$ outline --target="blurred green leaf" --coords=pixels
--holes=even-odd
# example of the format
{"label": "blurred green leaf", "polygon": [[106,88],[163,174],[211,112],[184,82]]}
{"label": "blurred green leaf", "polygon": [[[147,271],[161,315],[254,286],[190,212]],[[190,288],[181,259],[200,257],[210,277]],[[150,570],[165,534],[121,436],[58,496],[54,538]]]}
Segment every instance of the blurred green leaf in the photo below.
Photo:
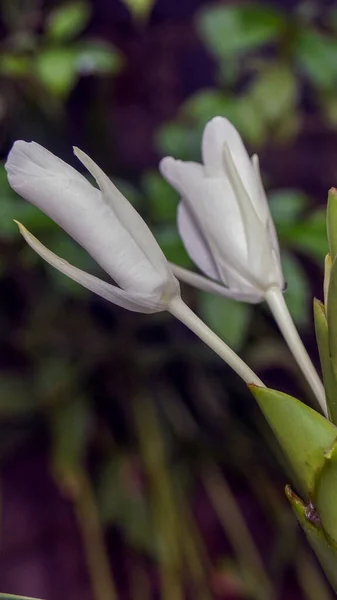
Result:
{"label": "blurred green leaf", "polygon": [[182,108],[183,113],[195,119],[201,127],[204,127],[209,120],[216,116],[223,116],[228,118],[229,120],[234,121],[237,113],[237,98],[231,97],[216,89],[205,89],[193,94],[184,104]]}
{"label": "blurred green leaf", "polygon": [[293,222],[300,218],[310,202],[308,197],[304,193],[299,190],[293,189],[282,189],[271,191],[268,195],[269,204],[272,216],[279,234],[280,235],[279,229],[284,225],[293,224]]}
{"label": "blurred green leaf", "polygon": [[322,467],[324,460],[324,451],[335,441],[337,434],[337,428],[324,417],[295,398],[276,390],[250,385],[249,387],[282,448],[284,453],[296,476],[297,482],[306,498],[310,498],[315,486],[317,471]]}
{"label": "blurred green leaf", "polygon": [[144,193],[151,218],[156,222],[166,224],[176,221],[176,215],[179,196],[172,186],[156,171],[148,171],[143,175],[141,183]]}
{"label": "blurred green leaf", "polygon": [[328,35],[319,33],[312,30],[307,29],[300,33],[296,41],[295,51],[295,55],[300,67],[302,68],[315,86],[325,89],[335,89],[337,81],[337,63],[336,59],[337,49],[337,39],[328,36]]}
{"label": "blurred green leaf", "polygon": [[85,398],[69,399],[68,403],[58,405],[50,414],[50,426],[52,438],[51,458],[55,475],[62,480],[68,475],[76,473],[82,469],[85,456],[90,437],[89,433],[92,426],[92,416],[90,406]]}
{"label": "blurred green leaf", "polygon": [[200,314],[210,328],[222,339],[229,344],[230,347],[237,351],[241,348],[247,335],[248,327],[251,316],[251,306],[245,303],[204,292],[198,292],[199,302]]}
{"label": "blurred green leaf", "polygon": [[284,19],[278,11],[270,6],[257,4],[241,5],[243,6],[227,6],[220,4],[207,7],[200,13],[198,20],[198,27],[202,39],[208,48],[220,59],[244,52],[252,51],[278,38],[283,29]]}
{"label": "blurred green leaf", "polygon": [[86,39],[86,40],[73,46],[74,56],[74,61],[77,73],[81,75],[89,75],[93,74],[110,75],[118,73],[123,63],[122,57],[119,51],[112,45],[102,40]]}
{"label": "blurred green leaf", "polygon": [[155,135],[156,144],[161,154],[166,155],[173,156],[178,159],[185,160],[200,160],[200,145],[203,126],[195,127],[190,127],[178,122],[169,122],[159,127]]}
{"label": "blurred green leaf", "polygon": [[121,0],[127,7],[134,18],[142,20],[146,19],[149,15],[156,1],[157,0]]}
{"label": "blurred green leaf", "polygon": [[34,65],[35,75],[43,86],[53,95],[60,98],[65,98],[71,91],[75,85],[78,78],[76,62],[76,56],[72,48],[54,47],[42,50],[35,56]]}
{"label": "blurred green leaf", "polygon": [[5,77],[18,78],[27,76],[30,72],[31,66],[31,62],[29,58],[25,56],[2,52],[0,55],[0,74]]}
{"label": "blurred green leaf", "polygon": [[285,299],[292,317],[299,326],[304,326],[309,323],[311,314],[310,315],[309,309],[310,285],[305,272],[296,258],[289,253],[282,251],[282,266],[285,280],[287,284],[287,289],[285,293]]}
{"label": "blurred green leaf", "polygon": [[49,14],[46,23],[46,31],[48,36],[59,42],[71,40],[79,35],[84,29],[88,23],[91,13],[91,8],[88,2],[81,0],[77,0],[56,6]]}
{"label": "blurred green leaf", "polygon": [[191,267],[193,264],[187,253],[175,226],[168,226],[157,228],[155,228],[153,232],[155,237],[168,260],[187,268]]}
{"label": "blurred green leaf", "polygon": [[138,472],[142,465],[130,456],[119,454],[114,454],[101,469],[98,485],[98,504],[103,522],[107,524],[118,525],[122,528],[127,539],[132,546],[155,557],[156,553],[154,536],[149,534],[153,527],[151,508],[145,489],[143,489],[142,472]]}
{"label": "blurred green leaf", "polygon": [[[297,80],[293,72],[287,65],[275,62],[266,66],[257,73],[249,90],[248,97],[255,107],[256,113],[260,112],[261,116],[269,126],[279,125],[283,121],[288,121],[293,114],[297,104],[298,88]],[[291,123],[295,123],[294,118]]]}
{"label": "blurred green leaf", "polygon": [[[316,210],[308,216],[300,219],[300,213],[299,209],[301,200],[298,199],[294,205],[294,221],[293,224],[290,217],[287,223],[286,217],[280,217],[276,212],[275,220],[279,237],[281,243],[306,254],[315,260],[322,266],[326,255],[328,251],[328,245],[326,231],[326,212],[325,208],[320,208]],[[275,214],[276,204],[272,201],[272,206],[273,214]],[[289,216],[291,216],[292,209],[289,207]]]}

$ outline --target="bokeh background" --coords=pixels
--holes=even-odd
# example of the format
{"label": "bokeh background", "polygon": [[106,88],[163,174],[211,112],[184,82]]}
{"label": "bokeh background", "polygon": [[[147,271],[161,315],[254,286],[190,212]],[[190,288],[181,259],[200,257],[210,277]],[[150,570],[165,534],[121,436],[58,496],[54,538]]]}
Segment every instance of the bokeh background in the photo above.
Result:
{"label": "bokeh background", "polygon": [[[47,246],[81,268],[105,277],[88,255],[38,210],[24,202],[8,187],[2,161],[0,168],[0,453],[1,465],[0,590],[53,600],[181,600],[186,597],[201,600],[329,600],[333,596],[284,499],[287,467],[258,408],[243,384],[213,353],[168,314],[144,315],[129,313],[97,298],[46,265],[22,242],[12,218],[22,221]],[[0,49],[0,151],[3,162],[15,139],[35,140],[81,170],[70,150],[74,144],[86,151],[108,174],[149,223],[169,260],[193,268],[176,232],[175,216],[178,197],[158,174],[157,165],[163,155],[199,161],[201,133],[206,122],[215,115],[227,116],[237,126],[251,152],[257,152],[282,248],[282,260],[288,287],[285,298],[315,364],[319,368],[312,321],[312,297],[322,297],[323,260],[326,252],[325,207],[328,188],[337,182],[337,3],[320,0],[258,2],[189,0],[1,0]],[[270,385],[314,402],[265,305],[251,306],[183,288],[184,298]]]}

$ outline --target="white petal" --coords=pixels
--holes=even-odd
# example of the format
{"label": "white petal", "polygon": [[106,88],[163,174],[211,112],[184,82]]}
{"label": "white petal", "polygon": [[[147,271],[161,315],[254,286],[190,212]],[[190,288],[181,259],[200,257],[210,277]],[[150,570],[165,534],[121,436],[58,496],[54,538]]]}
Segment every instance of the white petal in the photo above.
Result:
{"label": "white petal", "polygon": [[108,203],[104,199],[101,192],[93,186],[74,169],[37,144],[19,141],[15,143],[9,155],[6,165],[10,184],[19,194],[42,210],[74,238],[123,289],[147,294],[152,292],[160,297],[167,282],[167,271],[159,273],[142,250]]}
{"label": "white petal", "polygon": [[141,217],[126,198],[121,193],[107,176],[93,160],[81,150],[75,147],[74,152],[77,157],[88,170],[96,180],[105,198],[115,213],[119,220],[137,243],[140,249],[144,252],[148,259],[158,271],[168,276],[167,261],[163,253],[149,228]]}
{"label": "white petal", "polygon": [[206,175],[203,166],[197,163],[190,161],[186,161],[177,160],[171,157],[164,157],[159,164],[159,169],[164,178],[179,192],[181,196],[188,196],[191,185],[195,187],[204,180]]}
{"label": "white petal", "polygon": [[187,203],[183,200],[178,204],[177,218],[178,230],[188,254],[198,267],[209,277],[213,279],[219,280],[220,276],[218,271],[208,244],[193,214],[190,210]]}
{"label": "white petal", "polygon": [[204,277],[198,274],[170,262],[170,264],[174,273],[178,279],[201,290],[241,301],[252,303],[257,303],[264,300],[263,293],[252,287],[250,292],[246,292],[229,288],[222,285],[213,280]]}
{"label": "white petal", "polygon": [[72,265],[49,250],[26,229],[22,224],[17,222],[21,233],[26,241],[34,251],[42,257],[47,262],[59,271],[89,290],[97,294],[107,300],[119,306],[135,312],[150,313],[166,310],[167,304],[157,304],[153,302],[153,297],[139,294],[131,294],[88,273],[83,271]]}
{"label": "white petal", "polygon": [[226,172],[226,167],[223,154],[224,143],[228,145],[238,172],[245,188],[251,199],[261,219],[264,217],[264,204],[263,199],[260,194],[260,187],[253,167],[248,154],[241,137],[235,127],[226,118],[220,117],[216,117],[208,122],[204,130],[202,142],[202,152],[203,160],[209,175],[218,176],[222,173]]}

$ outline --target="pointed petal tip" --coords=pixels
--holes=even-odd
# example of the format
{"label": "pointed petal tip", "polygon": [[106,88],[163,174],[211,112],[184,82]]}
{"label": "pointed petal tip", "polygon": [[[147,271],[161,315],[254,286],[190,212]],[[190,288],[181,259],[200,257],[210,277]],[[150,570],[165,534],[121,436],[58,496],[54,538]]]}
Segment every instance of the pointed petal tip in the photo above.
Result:
{"label": "pointed petal tip", "polygon": [[28,231],[22,223],[15,219],[13,219],[13,221],[18,227],[20,232],[24,237],[27,231],[28,233]]}
{"label": "pointed petal tip", "polygon": [[170,172],[172,166],[178,161],[172,157],[171,156],[167,156],[167,157],[162,158],[159,163],[159,169],[160,173],[164,176],[168,173]]}

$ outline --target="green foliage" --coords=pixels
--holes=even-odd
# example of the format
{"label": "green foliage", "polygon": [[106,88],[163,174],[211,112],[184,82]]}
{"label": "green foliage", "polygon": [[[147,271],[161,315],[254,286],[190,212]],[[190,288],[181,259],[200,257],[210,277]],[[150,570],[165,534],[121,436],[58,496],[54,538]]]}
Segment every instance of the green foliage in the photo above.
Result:
{"label": "green foliage", "polygon": [[77,0],[56,6],[48,15],[46,26],[47,35],[54,40],[58,42],[68,41],[75,38],[80,35],[88,23],[91,13],[91,8],[88,2],[81,0]]}
{"label": "green foliage", "polygon": [[337,40],[325,34],[316,32],[315,30],[305,30],[299,34],[296,40],[295,51],[295,57],[301,67],[305,72],[313,85],[319,89],[335,89],[337,81],[337,65],[335,60],[337,49]]}
{"label": "green foliage", "polygon": [[37,78],[49,92],[57,97],[63,97],[67,96],[76,83],[77,78],[75,57],[72,48],[64,48],[57,47],[53,48],[47,48],[39,53],[36,57],[35,62],[35,74]]}
{"label": "green foliage", "polygon": [[199,311],[202,317],[211,329],[220,336],[220,338],[227,342],[234,350],[239,351],[243,345],[245,341],[249,324],[252,314],[252,310],[251,305],[204,292],[199,292]]}
{"label": "green foliage", "polygon": [[285,455],[295,474],[296,482],[304,496],[309,499],[315,488],[316,476],[323,463],[324,451],[333,443],[337,436],[337,428],[324,417],[295,398],[278,391],[251,385],[250,389],[258,403],[260,408],[273,431]]}
{"label": "green foliage", "polygon": [[337,382],[334,373],[331,360],[327,318],[326,317],[326,311],[324,305],[316,299],[314,301],[314,313],[316,337],[319,351],[321,365],[329,415],[330,418],[334,424],[337,424],[337,397],[336,392]]}
{"label": "green foliage", "polygon": [[[120,70],[122,63],[121,55],[116,48],[102,40],[88,39],[78,39],[88,23],[91,13],[91,5],[83,0],[75,0],[56,6],[47,14],[43,34],[35,33],[26,38],[20,37],[15,38],[16,44],[12,40],[0,57],[0,74],[10,79],[23,79],[25,93],[36,95],[36,100],[46,107],[46,99],[44,94],[36,94],[36,89],[42,87],[45,93],[55,100],[58,105],[67,98],[77,83],[80,77],[85,75],[112,76]],[[26,39],[25,43],[21,42]]]}
{"label": "green foliage", "polygon": [[287,287],[285,294],[286,302],[292,317],[297,324],[302,327],[309,324],[311,315],[311,310],[309,314],[309,305],[308,301],[310,294],[310,287],[306,272],[304,271],[296,257],[288,252],[284,251],[282,253],[282,264],[283,272]]}
{"label": "green foliage", "polygon": [[255,3],[239,6],[215,5],[207,8],[199,15],[198,26],[202,39],[210,50],[218,57],[222,59],[245,52],[253,51],[267,43],[275,41],[282,32],[284,22],[281,14],[275,9],[269,6]]}
{"label": "green foliage", "polygon": [[142,178],[142,188],[151,220],[155,223],[166,224],[176,221],[176,214],[179,198],[177,193],[157,171],[147,171]]}
{"label": "green foliage", "polygon": [[330,354],[333,368],[336,378],[337,376],[337,259],[336,256],[332,264],[328,294],[327,319],[328,326],[329,344]]}
{"label": "green foliage", "polygon": [[337,448],[335,440],[331,447],[326,449],[324,456],[324,461],[318,474],[314,493],[312,501],[317,508],[322,527],[331,544],[336,548],[336,560],[337,558],[337,473]]}
{"label": "green foliage", "polygon": [[335,591],[337,591],[336,566],[337,554],[337,550],[327,539],[324,531],[319,521],[313,511],[313,507],[307,507],[288,485],[286,489],[286,494],[290,503],[299,522],[305,533],[308,540],[319,560]]}
{"label": "green foliage", "polygon": [[145,20],[149,15],[156,1],[157,0],[121,0],[127,7],[131,13],[133,17],[137,20]]}
{"label": "green foliage", "polygon": [[327,232],[329,247],[329,252],[331,256],[333,262],[337,254],[337,190],[333,187],[329,192],[328,196],[327,219]]}

